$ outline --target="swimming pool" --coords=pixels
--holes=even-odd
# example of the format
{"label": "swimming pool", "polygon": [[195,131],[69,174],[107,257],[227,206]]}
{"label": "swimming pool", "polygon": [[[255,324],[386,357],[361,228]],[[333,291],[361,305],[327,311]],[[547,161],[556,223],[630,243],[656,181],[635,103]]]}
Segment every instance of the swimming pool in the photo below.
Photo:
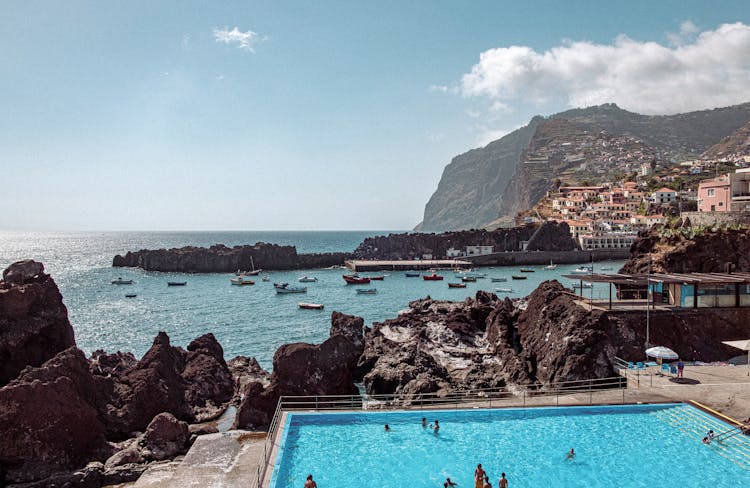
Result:
{"label": "swimming pool", "polygon": [[[687,419],[703,419],[719,431],[722,425],[696,408],[680,404],[553,408],[343,413],[296,413],[287,415],[270,485],[274,488],[303,487],[307,474],[312,474],[320,488],[372,487],[393,488],[442,487],[446,476],[466,488],[473,488],[473,470],[481,462],[495,488],[501,472],[505,472],[511,487],[690,487],[695,486],[730,487],[747,486],[750,472],[701,442],[700,434],[678,428],[668,422],[672,414],[681,413]],[[420,425],[423,416],[430,422],[439,419],[441,427],[437,435]],[[571,447],[578,453],[573,461],[566,461],[565,454]],[[386,422],[392,431],[384,432]]]}

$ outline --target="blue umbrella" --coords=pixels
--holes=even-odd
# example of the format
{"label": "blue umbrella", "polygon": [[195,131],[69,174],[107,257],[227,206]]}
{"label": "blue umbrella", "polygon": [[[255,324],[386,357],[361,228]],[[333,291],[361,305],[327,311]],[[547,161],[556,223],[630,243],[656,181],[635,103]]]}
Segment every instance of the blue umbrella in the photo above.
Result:
{"label": "blue umbrella", "polygon": [[666,347],[662,346],[657,346],[648,349],[645,351],[647,355],[651,357],[672,360],[678,359],[679,355],[672,350]]}

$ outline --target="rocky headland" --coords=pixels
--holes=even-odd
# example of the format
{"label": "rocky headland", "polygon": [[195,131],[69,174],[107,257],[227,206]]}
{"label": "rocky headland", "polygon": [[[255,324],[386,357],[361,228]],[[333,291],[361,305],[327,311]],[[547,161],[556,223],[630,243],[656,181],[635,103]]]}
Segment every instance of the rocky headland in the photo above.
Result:
{"label": "rocky headland", "polygon": [[689,222],[679,222],[672,226],[657,225],[646,231],[641,233],[631,248],[631,257],[620,270],[621,273],[634,274],[656,273],[680,273],[750,271],[750,228],[743,226],[730,227],[726,226],[691,226]]}
{"label": "rocky headland", "polygon": [[367,238],[356,248],[352,256],[356,259],[371,259],[394,260],[419,258],[428,253],[436,259],[445,259],[448,255],[448,250],[452,249],[464,251],[467,246],[493,246],[495,252],[518,251],[524,250],[523,244],[527,243],[526,249],[530,251],[572,251],[580,248],[571,236],[567,223],[547,222],[541,225],[527,225],[518,227],[497,229],[493,231],[478,229],[440,233],[412,233],[392,234]]}
{"label": "rocky headland", "polygon": [[181,248],[150,250],[141,250],[115,256],[113,260],[113,267],[137,267],[149,271],[198,273],[225,272],[256,269],[281,270],[323,268],[342,264],[349,257],[349,253],[298,254],[295,246],[286,246],[261,242],[251,245],[228,247],[219,243],[208,248],[189,246]]}

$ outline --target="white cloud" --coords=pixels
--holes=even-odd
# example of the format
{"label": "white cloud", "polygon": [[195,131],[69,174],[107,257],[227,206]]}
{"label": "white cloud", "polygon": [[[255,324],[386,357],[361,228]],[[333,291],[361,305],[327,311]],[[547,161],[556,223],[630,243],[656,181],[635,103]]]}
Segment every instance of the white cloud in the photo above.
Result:
{"label": "white cloud", "polygon": [[626,109],[649,114],[666,114],[724,106],[749,101],[750,91],[750,26],[740,23],[720,25],[716,30],[698,33],[695,25],[688,21],[682,24],[672,47],[653,42],[640,42],[621,35],[611,44],[596,44],[588,42],[569,42],[540,53],[528,46],[514,46],[491,49],[480,54],[480,60],[461,80],[460,93],[467,97],[486,97],[491,103],[490,109],[498,110],[520,103],[542,106],[546,104],[578,107],[614,102]]}
{"label": "white cloud", "polygon": [[258,34],[250,30],[244,32],[240,31],[236,26],[231,31],[226,27],[222,29],[214,29],[213,33],[216,41],[217,42],[228,44],[236,44],[239,49],[245,50],[254,53],[255,51],[253,46],[257,39]]}
{"label": "white cloud", "polygon": [[480,129],[480,132],[476,139],[478,147],[483,147],[491,142],[501,138],[518,128],[515,128],[510,130],[504,129],[492,129],[484,127]]}
{"label": "white cloud", "polygon": [[677,33],[671,33],[667,34],[667,37],[673,46],[679,46],[684,44],[690,41],[694,40],[695,36],[699,31],[698,27],[691,21],[687,20],[682,23],[680,27],[680,31]]}

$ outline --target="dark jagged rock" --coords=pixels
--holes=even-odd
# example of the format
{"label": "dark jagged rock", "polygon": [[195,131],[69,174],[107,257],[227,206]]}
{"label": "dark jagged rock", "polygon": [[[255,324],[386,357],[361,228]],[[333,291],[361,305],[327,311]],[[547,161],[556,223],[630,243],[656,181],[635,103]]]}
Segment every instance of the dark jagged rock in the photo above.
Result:
{"label": "dark jagged rock", "polygon": [[3,280],[0,284],[0,387],[17,377],[20,371],[27,366],[39,366],[59,352],[75,344],[73,330],[68,320],[67,311],[57,286],[51,277],[44,273],[43,264],[27,259],[13,264],[3,272]]}
{"label": "dark jagged rock", "polygon": [[74,347],[61,353],[50,361],[50,368],[27,368],[17,379],[0,389],[0,423],[3,427],[3,434],[0,438],[0,466],[6,473],[6,481],[15,483],[32,481],[44,478],[58,471],[70,470],[83,466],[92,459],[104,461],[112,452],[105,438],[105,431],[96,409],[90,402],[96,396],[93,378],[85,378],[88,368],[82,353]]}
{"label": "dark jagged rock", "polygon": [[231,374],[223,357],[223,349],[211,333],[198,337],[187,346],[188,352],[185,367],[182,372],[182,376],[186,383],[185,400],[193,409],[192,418],[200,422],[220,415],[223,411],[223,406],[231,399],[234,392],[234,383]]}
{"label": "dark jagged rock", "polygon": [[93,351],[90,361],[90,368],[92,373],[103,376],[111,376],[118,377],[126,371],[136,365],[138,361],[132,353],[128,352],[123,353],[119,351],[115,353],[109,354],[102,350]]}
{"label": "dark jagged rock", "polygon": [[285,344],[276,351],[273,361],[273,372],[270,385],[266,388],[259,382],[252,382],[245,387],[245,396],[239,408],[233,428],[255,428],[267,425],[270,421],[279,397],[283,395],[335,395],[356,394],[358,390],[353,382],[353,373],[364,346],[363,339],[363,319],[336,312],[332,313],[330,337],[320,345],[315,345],[303,343]]}
{"label": "dark jagged rock", "polygon": [[541,225],[529,240],[526,249],[530,251],[570,251],[579,249],[577,242],[572,238],[568,224],[563,222],[549,221]]}
{"label": "dark jagged rock", "polygon": [[619,272],[630,274],[647,274],[649,270],[653,273],[685,273],[704,272],[750,271],[750,228],[693,228],[683,226],[679,228],[655,226],[648,231],[642,232],[631,248],[631,257]]}
{"label": "dark jagged rock", "polygon": [[113,267],[137,267],[151,271],[200,273],[219,272],[234,272],[238,270],[249,270],[254,267],[272,270],[307,269],[340,265],[350,256],[346,253],[298,254],[294,246],[283,246],[261,242],[254,245],[236,246],[230,248],[219,243],[208,248],[189,246],[177,249],[142,250],[115,256],[113,260]]}

